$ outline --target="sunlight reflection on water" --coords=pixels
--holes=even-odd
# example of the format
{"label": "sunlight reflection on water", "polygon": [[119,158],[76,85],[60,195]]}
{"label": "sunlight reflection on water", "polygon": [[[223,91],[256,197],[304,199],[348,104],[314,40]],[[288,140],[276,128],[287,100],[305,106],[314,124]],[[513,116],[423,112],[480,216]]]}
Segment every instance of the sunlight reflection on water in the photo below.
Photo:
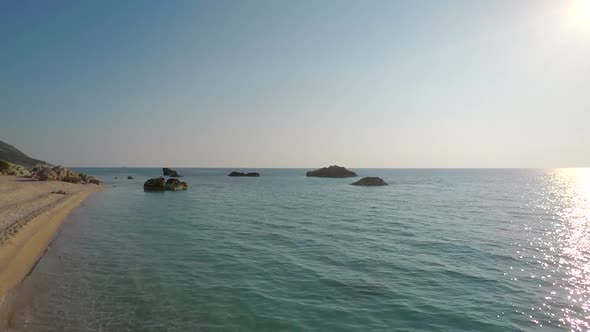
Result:
{"label": "sunlight reflection on water", "polygon": [[[531,227],[530,251],[525,251],[517,258],[528,262],[531,266],[528,278],[539,278],[539,285],[542,301],[540,306],[531,307],[529,317],[532,322],[540,326],[550,326],[569,329],[573,331],[586,331],[590,329],[590,263],[589,259],[590,247],[590,169],[560,169],[548,171],[545,176],[544,187],[539,189],[538,196],[534,198],[532,207],[540,212],[541,222]],[[550,219],[549,226],[541,221]]]}

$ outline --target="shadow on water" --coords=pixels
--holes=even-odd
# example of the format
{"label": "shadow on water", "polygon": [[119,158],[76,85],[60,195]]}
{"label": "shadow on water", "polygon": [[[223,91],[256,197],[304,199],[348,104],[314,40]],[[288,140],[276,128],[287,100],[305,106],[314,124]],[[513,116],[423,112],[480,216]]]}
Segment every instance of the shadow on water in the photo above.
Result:
{"label": "shadow on water", "polygon": [[164,194],[165,192],[165,190],[161,190],[145,189],[145,187],[143,191],[146,193],[153,194],[151,193],[156,194]]}

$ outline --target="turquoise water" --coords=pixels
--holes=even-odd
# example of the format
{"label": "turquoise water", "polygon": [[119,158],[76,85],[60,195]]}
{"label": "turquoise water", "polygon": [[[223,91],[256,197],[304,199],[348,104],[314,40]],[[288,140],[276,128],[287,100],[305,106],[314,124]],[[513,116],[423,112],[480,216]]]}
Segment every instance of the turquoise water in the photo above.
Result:
{"label": "turquoise water", "polygon": [[250,169],[261,172],[261,178],[229,178],[229,169],[178,169],[190,186],[187,192],[144,193],[142,182],[161,173],[160,169],[113,169],[82,169],[106,182],[106,190],[93,196],[71,215],[50,249],[21,288],[23,293],[32,293],[25,306],[14,313],[13,324],[17,329],[36,331],[491,331],[587,331],[590,327],[590,170],[440,170],[356,169],[360,176],[377,175],[392,185],[370,188],[350,186],[351,179],[306,178],[302,169]]}

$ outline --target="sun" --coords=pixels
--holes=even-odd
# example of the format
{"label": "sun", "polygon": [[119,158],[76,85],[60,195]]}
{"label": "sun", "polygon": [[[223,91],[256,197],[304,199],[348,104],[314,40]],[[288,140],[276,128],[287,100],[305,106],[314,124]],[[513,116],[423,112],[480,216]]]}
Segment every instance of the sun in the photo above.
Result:
{"label": "sun", "polygon": [[569,16],[571,21],[577,25],[580,25],[585,27],[590,28],[590,0],[572,0],[569,10]]}
{"label": "sun", "polygon": [[575,0],[578,12],[579,17],[589,22],[590,22],[590,0]]}

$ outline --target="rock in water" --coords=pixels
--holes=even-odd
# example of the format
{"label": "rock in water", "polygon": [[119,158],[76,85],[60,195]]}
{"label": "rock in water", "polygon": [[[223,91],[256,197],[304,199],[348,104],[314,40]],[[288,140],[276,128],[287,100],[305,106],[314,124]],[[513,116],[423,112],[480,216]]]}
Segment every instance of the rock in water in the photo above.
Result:
{"label": "rock in water", "polygon": [[163,168],[163,174],[164,176],[177,177],[182,177],[176,170],[169,168]]}
{"label": "rock in water", "polygon": [[180,180],[173,178],[171,178],[167,180],[165,184],[165,189],[168,190],[185,190],[189,187],[188,186],[186,182],[181,182]]}
{"label": "rock in water", "polygon": [[158,177],[160,178],[156,178],[148,179],[144,184],[144,190],[165,190],[165,179],[162,177]]}
{"label": "rock in water", "polygon": [[128,176],[127,179],[135,179],[131,176]]}
{"label": "rock in water", "polygon": [[234,177],[259,177],[260,175],[259,173],[255,172],[246,173],[233,171],[227,176]]}
{"label": "rock in water", "polygon": [[326,167],[316,170],[307,172],[305,176],[312,177],[318,177],[339,178],[355,177],[358,175],[354,172],[346,169],[346,168],[334,165]]}
{"label": "rock in water", "polygon": [[388,185],[384,180],[378,177],[364,177],[358,181],[351,184],[351,185],[362,186],[383,186]]}
{"label": "rock in water", "polygon": [[144,190],[149,191],[162,191],[167,190],[172,191],[181,190],[185,190],[189,187],[186,182],[182,182],[177,179],[171,178],[166,180],[162,177],[157,178],[153,178],[148,180],[144,183]]}

